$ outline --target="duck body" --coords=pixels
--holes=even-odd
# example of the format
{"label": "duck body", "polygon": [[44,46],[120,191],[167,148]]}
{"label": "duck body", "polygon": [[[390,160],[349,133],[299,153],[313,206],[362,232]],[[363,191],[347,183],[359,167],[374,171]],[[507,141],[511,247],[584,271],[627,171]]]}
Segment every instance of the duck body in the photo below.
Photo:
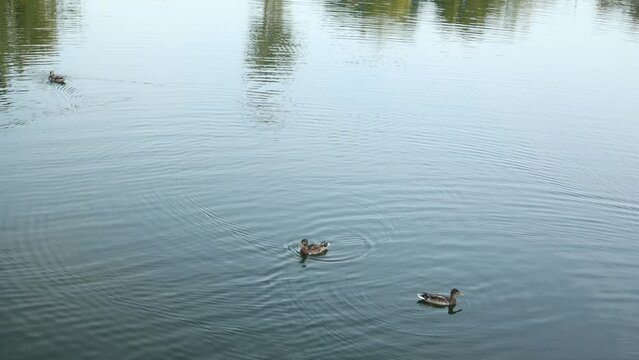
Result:
{"label": "duck body", "polygon": [[52,71],[50,71],[48,79],[51,82],[59,84],[65,84],[65,80],[63,76],[59,75],[57,75]]}
{"label": "duck body", "polygon": [[427,293],[425,292],[417,295],[419,299],[425,303],[436,306],[447,307],[454,307],[456,304],[456,297],[464,294],[454,287],[451,291],[451,295],[449,296],[439,294]]}
{"label": "duck body", "polygon": [[313,243],[308,245],[308,241],[304,238],[301,242],[300,255],[303,256],[317,256],[324,255],[328,250],[330,243],[326,242],[322,242],[318,244]]}

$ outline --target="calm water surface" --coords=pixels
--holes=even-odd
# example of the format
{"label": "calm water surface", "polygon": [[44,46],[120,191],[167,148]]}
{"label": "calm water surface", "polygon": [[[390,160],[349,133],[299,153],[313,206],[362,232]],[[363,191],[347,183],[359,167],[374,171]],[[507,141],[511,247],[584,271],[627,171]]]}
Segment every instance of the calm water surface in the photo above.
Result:
{"label": "calm water surface", "polygon": [[[0,359],[156,359],[426,359],[638,359],[639,353],[639,3],[634,0],[516,1],[316,0],[183,1],[4,0],[0,8]],[[417,291],[448,292],[453,286],[465,291],[455,315],[416,303]],[[326,257],[301,261],[296,252],[300,238],[333,243]],[[68,76],[64,87],[46,82],[51,68]]]}

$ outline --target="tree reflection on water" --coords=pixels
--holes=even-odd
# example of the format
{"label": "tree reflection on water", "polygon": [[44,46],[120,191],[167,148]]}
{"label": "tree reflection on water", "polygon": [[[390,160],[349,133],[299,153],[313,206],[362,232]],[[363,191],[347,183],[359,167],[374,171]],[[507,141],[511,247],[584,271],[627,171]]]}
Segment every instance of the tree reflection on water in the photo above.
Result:
{"label": "tree reflection on water", "polygon": [[[470,40],[480,39],[487,34],[494,35],[496,31],[502,36],[528,30],[531,16],[537,8],[553,6],[555,0],[540,1],[525,0],[363,0],[326,0],[327,11],[337,19],[336,25],[342,22],[349,28],[356,28],[363,33],[371,33],[381,38],[391,36],[399,40],[400,36],[409,37],[419,19],[431,13],[435,15],[434,22],[440,25],[443,33],[456,34]],[[639,22],[639,0],[597,0],[596,6],[600,13],[605,14],[616,12],[627,14],[635,23]]]}
{"label": "tree reflection on water", "polygon": [[517,30],[526,29],[530,16],[535,5],[543,6],[531,0],[432,0],[430,1],[436,8],[436,13],[441,24],[455,25],[453,26],[445,26],[444,29],[448,32],[460,34],[469,39],[473,39],[480,38],[482,34],[488,31],[498,31],[503,34],[514,34]]}
{"label": "tree reflection on water", "polygon": [[299,48],[293,33],[293,27],[287,10],[288,0],[263,0],[257,3],[257,10],[251,19],[248,48],[246,52],[246,59],[247,69],[246,76],[248,89],[247,94],[248,100],[256,115],[259,119],[267,121],[272,119],[278,103],[273,98],[282,92],[281,83],[292,76],[294,64]]}
{"label": "tree reflection on water", "polygon": [[45,64],[52,61],[58,53],[59,33],[61,27],[60,18],[64,24],[75,21],[81,17],[79,1],[74,0],[1,0],[0,5],[0,104],[9,105],[11,101],[5,96],[11,87],[11,82],[24,76],[28,68]]}
{"label": "tree reflection on water", "polygon": [[10,73],[22,73],[26,67],[43,56],[56,53],[56,44],[58,39],[57,30],[57,5],[56,0],[3,0],[0,4],[0,50],[0,94],[7,92]]}
{"label": "tree reflection on water", "polygon": [[637,26],[639,23],[639,0],[597,0],[597,7],[599,12],[606,15],[615,12],[620,12],[629,16],[632,20],[634,25]]}
{"label": "tree reflection on water", "polygon": [[[531,8],[535,3],[531,0],[373,0],[333,0],[327,2],[330,13],[352,27],[357,27],[361,32],[377,34],[380,38],[387,37],[392,37],[396,40],[401,39],[409,39],[419,19],[434,14],[433,22],[442,26],[442,33],[449,33],[458,34],[472,39],[476,38],[489,28],[510,31],[526,25],[526,21],[520,24],[522,18],[529,17]],[[432,20],[430,18],[421,20]]]}
{"label": "tree reflection on water", "polygon": [[410,39],[415,29],[419,13],[420,1],[416,0],[331,0],[326,3],[327,10],[334,18],[335,25],[342,23],[346,24],[348,28],[357,30],[362,35],[371,34],[379,38]]}

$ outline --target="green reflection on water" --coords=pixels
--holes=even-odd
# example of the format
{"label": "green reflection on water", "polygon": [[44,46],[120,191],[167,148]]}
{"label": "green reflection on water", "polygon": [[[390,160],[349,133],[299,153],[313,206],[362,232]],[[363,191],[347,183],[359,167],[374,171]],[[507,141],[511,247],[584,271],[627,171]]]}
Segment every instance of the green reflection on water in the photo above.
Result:
{"label": "green reflection on water", "polygon": [[[12,82],[15,86],[15,80],[30,72],[28,68],[35,67],[52,63],[59,52],[60,31],[64,24],[78,21],[81,17],[81,1],[77,0],[1,0],[0,5],[0,94],[7,94]],[[6,106],[11,102],[3,96],[2,101]]]}
{"label": "green reflection on water", "polygon": [[271,121],[276,115],[280,102],[274,98],[284,90],[279,84],[292,76],[295,62],[300,47],[295,38],[292,24],[288,10],[288,1],[282,0],[264,0],[256,3],[256,10],[250,21],[250,29],[245,61],[247,66],[246,76],[247,80],[247,94],[248,104],[257,120],[264,121]]}
{"label": "green reflection on water", "polygon": [[[434,21],[444,26],[444,32],[455,33],[463,35],[481,35],[489,32],[502,31],[513,33],[515,30],[526,31],[532,15],[536,8],[553,5],[554,0],[541,1],[523,0],[425,0],[421,1],[411,0],[331,0],[326,2],[331,14],[336,15],[340,21],[347,23],[357,22],[358,29],[376,34],[381,38],[387,34],[413,29],[419,17],[424,16],[427,12],[422,10],[431,5],[436,16]],[[626,14],[636,23],[639,19],[639,0],[597,0],[596,5],[599,11],[604,14],[619,12]],[[479,36],[469,36],[468,39],[479,39]]]}
{"label": "green reflection on water", "polygon": [[358,36],[370,34],[381,39],[388,38],[392,38],[396,40],[410,40],[414,32],[419,14],[420,1],[416,0],[370,0],[366,1],[348,0],[332,0],[325,3],[328,11],[335,19],[337,24],[342,23],[348,28],[357,29],[359,33]]}
{"label": "green reflection on water", "polygon": [[294,61],[296,45],[294,41],[293,31],[293,27],[286,15],[286,1],[282,0],[264,0],[260,13],[252,19],[249,39],[249,44],[247,54],[247,61],[253,72],[253,76],[266,80],[270,79],[269,75],[275,70],[289,68]]}
{"label": "green reflection on water", "polygon": [[457,32],[463,35],[478,35],[490,30],[506,31],[508,33],[514,33],[514,29],[520,29],[525,28],[533,12],[532,10],[535,5],[539,6],[543,5],[530,0],[430,0],[435,6],[438,19],[441,23],[455,25],[444,28],[450,32]]}
{"label": "green reflection on water", "polygon": [[399,22],[406,22],[413,18],[417,13],[420,2],[413,0],[391,0],[371,1],[343,0],[339,0],[330,3],[335,7],[342,7],[350,10],[354,14],[365,17],[384,17]]}
{"label": "green reflection on water", "polygon": [[0,5],[0,54],[0,90],[7,90],[7,78],[10,70],[22,72],[24,68],[42,56],[55,53],[58,38],[57,25],[57,5],[56,0],[4,0]]}
{"label": "green reflection on water", "polygon": [[625,14],[629,15],[634,22],[639,22],[639,0],[597,0],[597,7],[599,11],[604,13],[608,13],[616,11],[620,11]]}
{"label": "green reflection on water", "polygon": [[467,1],[461,0],[433,0],[432,2],[437,6],[439,17],[444,21],[450,23],[464,25],[476,25],[485,23],[488,16],[497,12],[507,2],[503,0],[471,0]]}

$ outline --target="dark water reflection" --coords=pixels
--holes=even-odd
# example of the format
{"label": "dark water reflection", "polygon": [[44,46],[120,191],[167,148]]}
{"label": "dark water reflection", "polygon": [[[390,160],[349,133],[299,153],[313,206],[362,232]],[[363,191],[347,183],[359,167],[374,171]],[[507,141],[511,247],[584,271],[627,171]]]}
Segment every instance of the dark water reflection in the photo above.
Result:
{"label": "dark water reflection", "polygon": [[326,2],[329,10],[335,12],[345,12],[353,17],[366,18],[375,18],[386,19],[388,23],[414,23],[415,17],[418,13],[420,1],[408,0],[368,1],[338,0]]}
{"label": "dark water reflection", "polygon": [[598,9],[603,12],[612,12],[619,11],[630,16],[635,23],[639,22],[639,2],[635,0],[598,0],[597,5]]}
{"label": "dark water reflection", "polygon": [[9,105],[9,98],[5,96],[8,90],[10,77],[18,76],[24,72],[27,66],[39,63],[42,58],[56,53],[57,33],[57,2],[53,0],[7,0],[0,4],[0,52],[0,96],[3,100],[3,105]]}
{"label": "dark water reflection", "polygon": [[[44,69],[55,63],[55,59],[59,54],[59,33],[66,28],[74,28],[81,16],[80,7],[78,1],[34,0],[8,0],[0,4],[0,69],[0,113],[5,114],[0,122],[0,128],[25,123],[26,119],[36,116],[32,110],[13,106],[14,100],[10,93],[23,93],[28,91],[32,86],[34,80],[40,81],[47,76]],[[8,113],[9,110],[23,112],[19,115]],[[31,104],[37,107],[37,102]],[[41,109],[37,114],[42,114]],[[70,13],[72,17],[66,17]]]}
{"label": "dark water reflection", "polygon": [[348,36],[385,38],[393,41],[412,41],[412,37],[416,29],[421,1],[405,0],[373,1],[331,0],[326,2],[327,11],[334,19],[335,27],[344,29],[355,30],[355,34],[349,31]]}
{"label": "dark water reflection", "polygon": [[290,80],[293,73],[296,59],[300,51],[300,43],[295,39],[293,26],[290,17],[289,4],[287,0],[264,0],[256,2],[250,22],[249,41],[246,57],[247,69],[246,78],[248,105],[252,108],[257,119],[269,122],[277,119],[277,112],[282,111],[277,98],[281,93],[281,83]]}
{"label": "dark water reflection", "polygon": [[57,26],[57,0],[36,0],[32,1],[20,0],[6,0],[0,7],[0,31],[3,41],[0,45],[0,51],[2,68],[5,73],[9,65],[15,66],[16,70],[20,71],[40,54],[46,55],[54,53],[58,37]]}
{"label": "dark water reflection", "polygon": [[432,2],[436,7],[436,12],[442,24],[448,24],[453,26],[445,26],[444,28],[450,31],[457,32],[463,35],[469,35],[470,39],[481,36],[487,31],[494,35],[494,31],[507,32],[512,32],[525,28],[534,9],[545,5],[545,1],[539,1],[519,0],[515,1],[501,0],[472,0],[468,1],[462,0],[449,1],[441,0],[433,0]]}
{"label": "dark water reflection", "polygon": [[428,1],[406,0],[365,0],[361,1],[347,0],[327,2],[330,12],[341,17],[341,21],[348,22],[359,21],[358,29],[363,32],[371,32],[380,36],[390,36],[397,40],[407,41],[411,39],[411,34],[415,29],[420,18],[427,18],[431,16],[430,11],[434,12],[444,30],[473,38],[487,31],[493,33],[497,31],[512,31],[522,26],[519,22],[527,23],[526,18],[530,16],[535,6],[543,6],[545,2],[538,2],[525,0],[517,1],[495,0],[459,1],[444,1],[432,0]]}
{"label": "dark water reflection", "polygon": [[[30,1],[6,0],[0,4],[0,359],[46,358],[399,359],[433,358],[470,359],[634,359],[639,357],[639,287],[635,285],[639,270],[639,121],[638,39],[636,1],[255,0],[251,1]],[[418,291],[444,292],[456,286],[466,293],[455,309],[438,309],[416,303]],[[298,244],[301,238],[332,243],[326,256],[301,259]],[[49,85],[45,75],[53,68],[69,78],[67,86]]]}
{"label": "dark water reflection", "polygon": [[[451,1],[439,0],[428,0],[424,1],[412,0],[332,0],[327,2],[329,10],[332,14],[341,16],[341,21],[348,22],[359,21],[358,29],[363,32],[371,32],[378,35],[396,32],[407,31],[402,34],[406,39],[410,39],[410,33],[420,17],[429,17],[428,11],[420,11],[434,7],[434,11],[444,30],[467,36],[471,39],[479,39],[484,32],[488,32],[487,36],[494,36],[496,31],[525,31],[534,12],[553,5],[554,1],[508,0],[455,0]],[[639,2],[632,0],[598,0],[596,4],[597,8],[604,16],[613,13],[621,13],[629,15],[635,24],[639,21]]]}

